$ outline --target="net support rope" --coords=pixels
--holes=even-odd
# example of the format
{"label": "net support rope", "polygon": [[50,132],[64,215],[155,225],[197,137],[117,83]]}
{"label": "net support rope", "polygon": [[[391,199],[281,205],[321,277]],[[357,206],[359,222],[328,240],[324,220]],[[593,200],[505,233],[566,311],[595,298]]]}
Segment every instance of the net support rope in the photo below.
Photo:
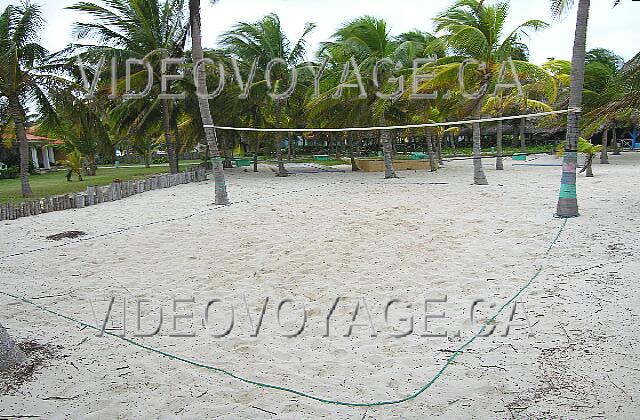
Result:
{"label": "net support rope", "polygon": [[265,128],[237,127],[210,125],[203,125],[204,128],[210,128],[229,131],[252,132],[279,132],[283,133],[294,132],[300,133],[309,132],[352,132],[375,131],[387,131],[401,129],[410,129],[436,127],[453,126],[465,125],[477,123],[485,123],[509,120],[541,118],[547,116],[558,115],[581,112],[581,108],[568,108],[570,109],[527,114],[467,120],[452,122],[429,123],[405,125],[369,127],[326,128]]}
{"label": "net support rope", "polygon": [[[301,391],[283,386],[265,383],[243,377],[228,370],[201,362],[193,360],[145,345],[137,341],[105,330],[104,334],[120,339],[131,345],[166,357],[170,359],[223,374],[239,381],[262,388],[270,389],[284,392],[326,404],[354,407],[370,407],[394,405],[402,404],[415,399],[429,389],[439,379],[458,356],[479,337],[483,334],[487,327],[495,321],[498,316],[530,287],[543,271],[545,261],[567,225],[568,219],[564,219],[559,228],[557,233],[547,247],[542,256],[541,262],[534,273],[522,287],[508,300],[503,304],[493,316],[483,323],[479,330],[456,350],[451,355],[432,378],[422,387],[412,394],[400,399],[372,402],[354,402],[334,400],[320,397]],[[20,301],[35,307],[47,313],[68,320],[91,330],[102,331],[98,327],[48,308],[33,301],[15,294],[0,290],[0,294]]]}

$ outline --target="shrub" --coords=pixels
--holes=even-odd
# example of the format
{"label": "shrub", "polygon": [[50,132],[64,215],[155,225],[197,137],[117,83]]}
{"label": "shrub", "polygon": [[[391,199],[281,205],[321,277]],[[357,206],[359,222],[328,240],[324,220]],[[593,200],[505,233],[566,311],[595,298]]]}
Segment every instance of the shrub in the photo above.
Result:
{"label": "shrub", "polygon": [[19,177],[20,171],[19,166],[13,165],[12,166],[8,166],[6,170],[0,171],[0,179],[14,179]]}

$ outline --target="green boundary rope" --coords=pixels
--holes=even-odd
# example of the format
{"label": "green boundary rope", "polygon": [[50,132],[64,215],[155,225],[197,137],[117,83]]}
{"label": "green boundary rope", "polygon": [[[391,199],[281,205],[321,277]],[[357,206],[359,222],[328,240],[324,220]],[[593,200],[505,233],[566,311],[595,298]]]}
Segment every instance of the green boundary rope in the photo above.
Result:
{"label": "green boundary rope", "polygon": [[[484,332],[487,327],[537,279],[544,269],[542,263],[530,279],[506,302],[499,309],[493,316],[482,325],[479,331],[457,349],[447,360],[434,377],[415,393],[401,399],[368,403],[347,402],[327,399],[319,397],[303,392],[281,386],[264,383],[242,377],[227,370],[184,358],[161,350],[150,347],[128,338],[106,331],[104,334],[120,339],[132,345],[157,354],[198,367],[214,371],[228,376],[239,381],[259,387],[281,391],[323,403],[343,406],[358,407],[371,407],[401,404],[415,399],[429,389],[444,373],[454,360]],[[98,327],[47,308],[25,298],[0,290],[0,294],[13,298],[33,306],[45,312],[78,324],[84,327],[100,331]],[[548,256],[559,239],[567,224],[568,219],[564,219],[555,238],[550,243],[543,255],[543,262]]]}

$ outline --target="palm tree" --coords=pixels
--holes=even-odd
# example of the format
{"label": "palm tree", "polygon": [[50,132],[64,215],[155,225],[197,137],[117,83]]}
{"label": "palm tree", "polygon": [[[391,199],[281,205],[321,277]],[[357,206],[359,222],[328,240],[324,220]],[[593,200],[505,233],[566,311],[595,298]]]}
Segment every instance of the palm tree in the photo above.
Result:
{"label": "palm tree", "polygon": [[[570,111],[567,122],[567,135],[563,160],[563,171],[557,209],[558,217],[567,218],[579,216],[576,186],[576,176],[577,158],[580,123],[580,113]],[[590,0],[578,0],[578,9],[571,68],[571,85],[569,107],[578,110],[582,105],[586,58],[586,45],[590,5]],[[556,16],[560,16],[573,6],[575,0],[550,0],[552,13]],[[614,7],[618,5],[621,0],[614,0]]]}
{"label": "palm tree", "polygon": [[[212,162],[215,186],[215,205],[229,205],[229,200],[226,185],[224,170],[215,129],[212,127],[213,123],[209,102],[205,97],[198,96],[198,104],[200,112],[201,120],[204,126],[205,137],[211,158]],[[201,20],[201,9],[200,0],[189,0],[189,7],[192,47],[192,58],[194,63],[197,63],[204,58],[202,43]],[[206,74],[202,65],[197,70],[196,76],[199,86],[204,86],[206,82]],[[213,3],[217,0],[209,0]]]}
{"label": "palm tree", "polygon": [[[603,134],[603,148],[601,156],[601,163],[608,163],[607,148],[608,139],[605,135],[610,129],[612,133],[611,142],[614,156],[620,154],[617,139],[617,127],[637,125],[638,113],[640,106],[640,65],[640,53],[611,77],[606,79],[606,87],[604,91],[596,93],[597,101],[591,104],[591,110],[584,115],[583,133],[588,138],[602,131]],[[609,61],[609,66],[615,63],[615,55],[613,62]],[[610,57],[610,53],[605,56]]]}
{"label": "palm tree", "polygon": [[[472,117],[478,120],[481,116],[484,103],[490,86],[498,74],[499,66],[513,55],[519,55],[523,48],[521,40],[528,30],[537,30],[547,27],[547,24],[539,20],[530,20],[521,24],[505,37],[503,33],[509,10],[509,1],[488,4],[483,0],[457,0],[453,5],[435,18],[437,32],[442,32],[441,42],[456,54],[462,61],[445,64],[438,68],[435,83],[457,81],[460,76],[469,77],[462,64],[472,64],[467,66],[473,69],[476,77],[477,93],[469,97],[473,100]],[[481,135],[479,123],[473,123],[474,184],[478,185],[488,185],[482,166],[481,153]]]}
{"label": "palm tree", "polygon": [[64,165],[68,168],[68,172],[66,176],[67,181],[70,182],[73,174],[77,174],[79,181],[83,181],[82,175],[83,161],[83,157],[81,153],[78,149],[74,149],[76,150],[71,151],[64,162]]}
{"label": "palm tree", "polygon": [[71,151],[76,150],[80,151],[84,158],[83,166],[85,175],[95,177],[97,169],[96,155],[100,152],[109,153],[106,151],[114,147],[106,114],[106,104],[97,105],[97,101],[80,98],[73,94],[80,89],[80,84],[72,84],[70,88],[58,91],[51,98],[58,117],[57,121],[50,121],[44,117],[39,120],[38,133],[44,133],[55,138],[64,139],[66,148]]}
{"label": "palm tree", "polygon": [[[328,59],[326,82],[332,86],[318,98],[310,103],[310,107],[333,108],[334,110],[346,106],[359,111],[356,115],[352,114],[351,124],[356,123],[385,126],[389,122],[401,122],[405,115],[399,104],[403,92],[390,98],[379,98],[372,93],[377,90],[387,95],[392,94],[397,90],[397,84],[391,81],[393,75],[388,66],[381,73],[377,86],[373,77],[374,70],[379,60],[386,59],[393,63],[401,62],[404,69],[411,68],[413,58],[421,54],[425,48],[424,41],[430,38],[428,34],[415,32],[395,38],[391,36],[386,20],[368,16],[363,16],[346,23],[339,28],[332,37],[332,41],[323,43],[318,56],[319,60]],[[385,168],[385,179],[397,178],[393,164],[394,146],[394,134],[388,130],[383,130],[379,136],[383,147]],[[349,79],[343,80],[343,70],[350,65],[352,56],[355,59],[367,97],[363,98],[359,89],[350,89],[344,93],[340,87],[341,82],[353,85],[358,82],[352,67]],[[338,93],[342,93],[340,99],[334,96]]]}
{"label": "palm tree", "polygon": [[44,23],[39,6],[32,4],[28,1],[24,1],[19,5],[15,6],[11,5],[6,7],[0,18],[0,97],[5,97],[8,104],[9,114],[15,128],[15,133],[19,143],[21,191],[24,198],[33,195],[29,182],[29,167],[30,161],[26,122],[27,118],[26,104],[32,104],[36,106],[40,114],[55,118],[55,113],[48,97],[48,89],[56,89],[63,83],[61,79],[51,73],[52,67],[48,65],[48,51],[38,43],[40,31]]}
{"label": "palm tree", "polygon": [[[158,98],[158,87],[161,76],[160,59],[170,57],[174,57],[183,52],[188,30],[188,24],[184,14],[184,0],[111,0],[100,3],[81,2],[68,8],[86,13],[93,17],[94,23],[75,23],[77,39],[92,37],[100,40],[100,45],[75,45],[75,49],[83,51],[79,56],[83,58],[90,58],[102,54],[113,56],[125,56],[129,58],[147,59],[151,62],[155,81],[152,94],[140,99],[124,101],[120,106],[129,111],[137,113],[131,119],[141,122],[146,121],[162,121],[167,152],[172,173],[178,172],[178,158],[175,126],[176,128],[174,105],[170,100]],[[145,71],[139,71],[131,76],[133,87],[138,91],[143,91],[148,78]],[[133,126],[133,131],[141,129],[141,125]]]}
{"label": "palm tree", "polygon": [[[268,65],[274,59],[282,59],[283,63],[271,68],[271,86],[267,86],[267,81],[262,78],[256,80],[252,83],[251,88],[259,88],[260,92],[252,92],[258,96],[257,101],[247,101],[248,111],[262,114],[258,117],[264,122],[268,121],[280,129],[284,122],[292,123],[295,119],[293,114],[299,114],[302,107],[298,106],[289,107],[289,102],[296,104],[302,101],[300,96],[304,90],[299,87],[293,91],[293,98],[280,99],[270,96],[280,93],[276,90],[284,90],[282,86],[290,87],[291,80],[289,68],[293,67],[297,68],[301,66],[307,49],[306,37],[315,28],[315,24],[307,23],[301,36],[296,42],[292,43],[284,32],[278,16],[274,14],[270,14],[255,22],[239,22],[230,30],[224,33],[221,39],[228,56],[235,58],[239,61],[246,73],[250,72],[254,60],[258,59],[256,69],[259,74],[265,74]],[[284,166],[282,151],[282,138],[278,133],[275,137],[275,147],[278,165],[277,176],[286,177],[287,173]]]}
{"label": "palm tree", "polygon": [[24,354],[9,335],[5,328],[0,323],[0,370],[9,369],[22,362],[25,358]]}

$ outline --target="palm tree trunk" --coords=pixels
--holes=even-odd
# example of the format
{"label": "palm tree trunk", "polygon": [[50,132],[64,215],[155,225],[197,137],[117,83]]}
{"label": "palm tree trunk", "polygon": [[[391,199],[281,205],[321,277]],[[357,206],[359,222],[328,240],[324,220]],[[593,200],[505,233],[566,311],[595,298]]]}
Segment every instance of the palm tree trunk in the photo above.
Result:
{"label": "palm tree trunk", "polygon": [[603,146],[600,157],[600,163],[603,164],[609,164],[608,155],[608,129],[605,129],[602,135],[602,146]]}
{"label": "palm tree trunk", "polygon": [[177,119],[173,118],[171,122],[174,138],[174,144],[175,162],[174,162],[176,173],[180,172],[179,171],[180,149],[180,134]]}
{"label": "palm tree trunk", "polygon": [[612,132],[612,139],[613,151],[613,155],[621,155],[618,143],[617,134],[617,127],[614,126]]}
{"label": "palm tree trunk", "polygon": [[20,363],[25,359],[25,355],[18,347],[13,339],[9,335],[4,327],[0,323],[0,370],[4,370],[9,369]]}
{"label": "palm tree trunk", "polygon": [[230,139],[230,135],[225,135],[227,136],[222,137],[222,139],[224,159],[223,167],[229,169],[233,168],[232,159],[232,153],[231,146],[233,143]]}
{"label": "palm tree trunk", "polygon": [[276,145],[276,156],[278,168],[276,175],[278,177],[287,177],[288,173],[285,168],[283,160],[283,156],[280,138],[278,133],[276,133],[276,137],[275,141]]}
{"label": "palm tree trunk", "polygon": [[[393,164],[393,153],[392,136],[390,130],[382,130],[380,134],[381,136],[381,141],[383,148],[384,161],[385,169],[385,179],[399,178],[398,177],[395,172]],[[386,120],[383,114],[380,118],[380,125],[384,127],[386,124]]]}
{"label": "palm tree trunk", "polygon": [[432,136],[429,129],[427,127],[426,131],[427,151],[429,157],[430,169],[431,172],[434,172],[438,170],[438,166],[437,166],[434,154]]}
{"label": "palm tree trunk", "polygon": [[[480,123],[473,123],[473,149],[474,181],[474,185],[488,185],[488,182],[482,166],[481,147],[481,130]],[[474,110],[473,117],[476,120],[481,118],[483,98],[478,99],[478,100]]]}
{"label": "palm tree trunk", "polygon": [[[572,112],[568,114],[567,127],[567,138],[563,162],[563,171],[557,209],[558,217],[566,218],[579,216],[576,182],[577,151],[580,123],[580,113]],[[586,48],[586,43],[590,4],[590,0],[579,0],[571,70],[571,85],[569,107],[576,109],[581,107],[584,83]]]}
{"label": "palm tree trunk", "polygon": [[9,96],[9,104],[14,122],[16,136],[19,142],[20,172],[21,187],[22,197],[26,198],[32,196],[33,194],[29,181],[30,153],[25,124],[25,112],[21,105],[17,95]]}
{"label": "palm tree trunk", "polygon": [[586,166],[586,177],[594,177],[593,171],[592,168],[593,160],[595,156],[594,155],[590,155],[587,159]]}
{"label": "palm tree trunk", "polygon": [[261,138],[260,134],[256,134],[255,148],[254,152],[253,161],[253,170],[254,172],[258,172],[258,163],[260,146],[260,142]]}
{"label": "palm tree trunk", "polygon": [[287,157],[288,161],[291,161],[293,153],[293,133],[289,132],[288,135],[288,155]]}
{"label": "palm tree trunk", "polygon": [[523,153],[527,153],[526,138],[526,119],[522,118],[520,121],[519,131],[520,143],[521,152]]}
{"label": "palm tree trunk", "polygon": [[297,157],[297,145],[298,147],[297,141],[297,137],[294,132],[293,134],[292,132],[293,145],[292,146],[292,155],[293,159],[296,159]]}
{"label": "palm tree trunk", "polygon": [[175,141],[176,159],[175,166],[176,164],[176,169],[179,171],[180,166],[179,165],[180,160],[182,151],[181,141],[181,137],[178,125],[177,119],[174,119],[173,122],[174,135]]}
{"label": "palm tree trunk", "polygon": [[[209,146],[212,159],[213,170],[215,186],[215,205],[229,205],[229,200],[226,186],[226,182],[215,131],[212,127],[213,121],[208,100],[199,96],[198,101],[202,121],[204,126],[210,126],[204,128],[206,140]],[[192,58],[195,63],[203,59],[200,7],[200,0],[189,0],[189,5],[191,24],[192,48]],[[203,66],[200,66],[197,73],[198,86],[206,86],[206,75]]]}
{"label": "palm tree trunk", "polygon": [[496,159],[496,170],[504,170],[503,159],[503,121],[499,119],[497,126],[497,136]]}
{"label": "palm tree trunk", "polygon": [[[283,159],[282,148],[282,144],[281,138],[279,133],[275,133],[276,135],[275,143],[276,151],[276,155],[278,167],[276,174],[277,177],[287,177],[288,174],[284,165]],[[281,125],[281,118],[282,106],[279,100],[276,106],[276,124],[279,129]]]}
{"label": "palm tree trunk", "polygon": [[520,135],[519,126],[517,120],[513,120],[512,127],[512,137],[511,146],[514,150],[515,149],[517,148],[519,143],[520,143]]}
{"label": "palm tree trunk", "polygon": [[355,157],[354,149],[353,144],[353,136],[354,136],[351,132],[346,135],[347,137],[348,150],[352,169],[352,171],[355,172],[360,170],[357,164]]}
{"label": "palm tree trunk", "polygon": [[86,156],[86,170],[85,174],[88,176],[94,176],[96,175],[97,169],[96,157],[94,153],[88,153]]}
{"label": "palm tree trunk", "polygon": [[167,100],[162,100],[163,125],[164,131],[165,140],[165,144],[167,152],[167,158],[169,162],[170,173],[174,174],[178,172],[177,165],[175,143],[172,138],[173,137],[171,127],[171,119],[169,107],[169,104]]}
{"label": "palm tree trunk", "polygon": [[442,150],[442,135],[437,135],[437,153],[438,165],[440,166],[444,165],[443,155]]}
{"label": "palm tree trunk", "polygon": [[147,150],[144,154],[144,162],[145,168],[150,168],[151,166],[151,155],[153,153],[149,150]]}
{"label": "palm tree trunk", "polygon": [[[256,174],[258,171],[258,163],[259,155],[261,140],[261,133],[255,133],[255,148],[253,158],[253,170]],[[254,121],[254,127],[258,127],[260,115],[259,111],[259,107],[253,107]]]}

